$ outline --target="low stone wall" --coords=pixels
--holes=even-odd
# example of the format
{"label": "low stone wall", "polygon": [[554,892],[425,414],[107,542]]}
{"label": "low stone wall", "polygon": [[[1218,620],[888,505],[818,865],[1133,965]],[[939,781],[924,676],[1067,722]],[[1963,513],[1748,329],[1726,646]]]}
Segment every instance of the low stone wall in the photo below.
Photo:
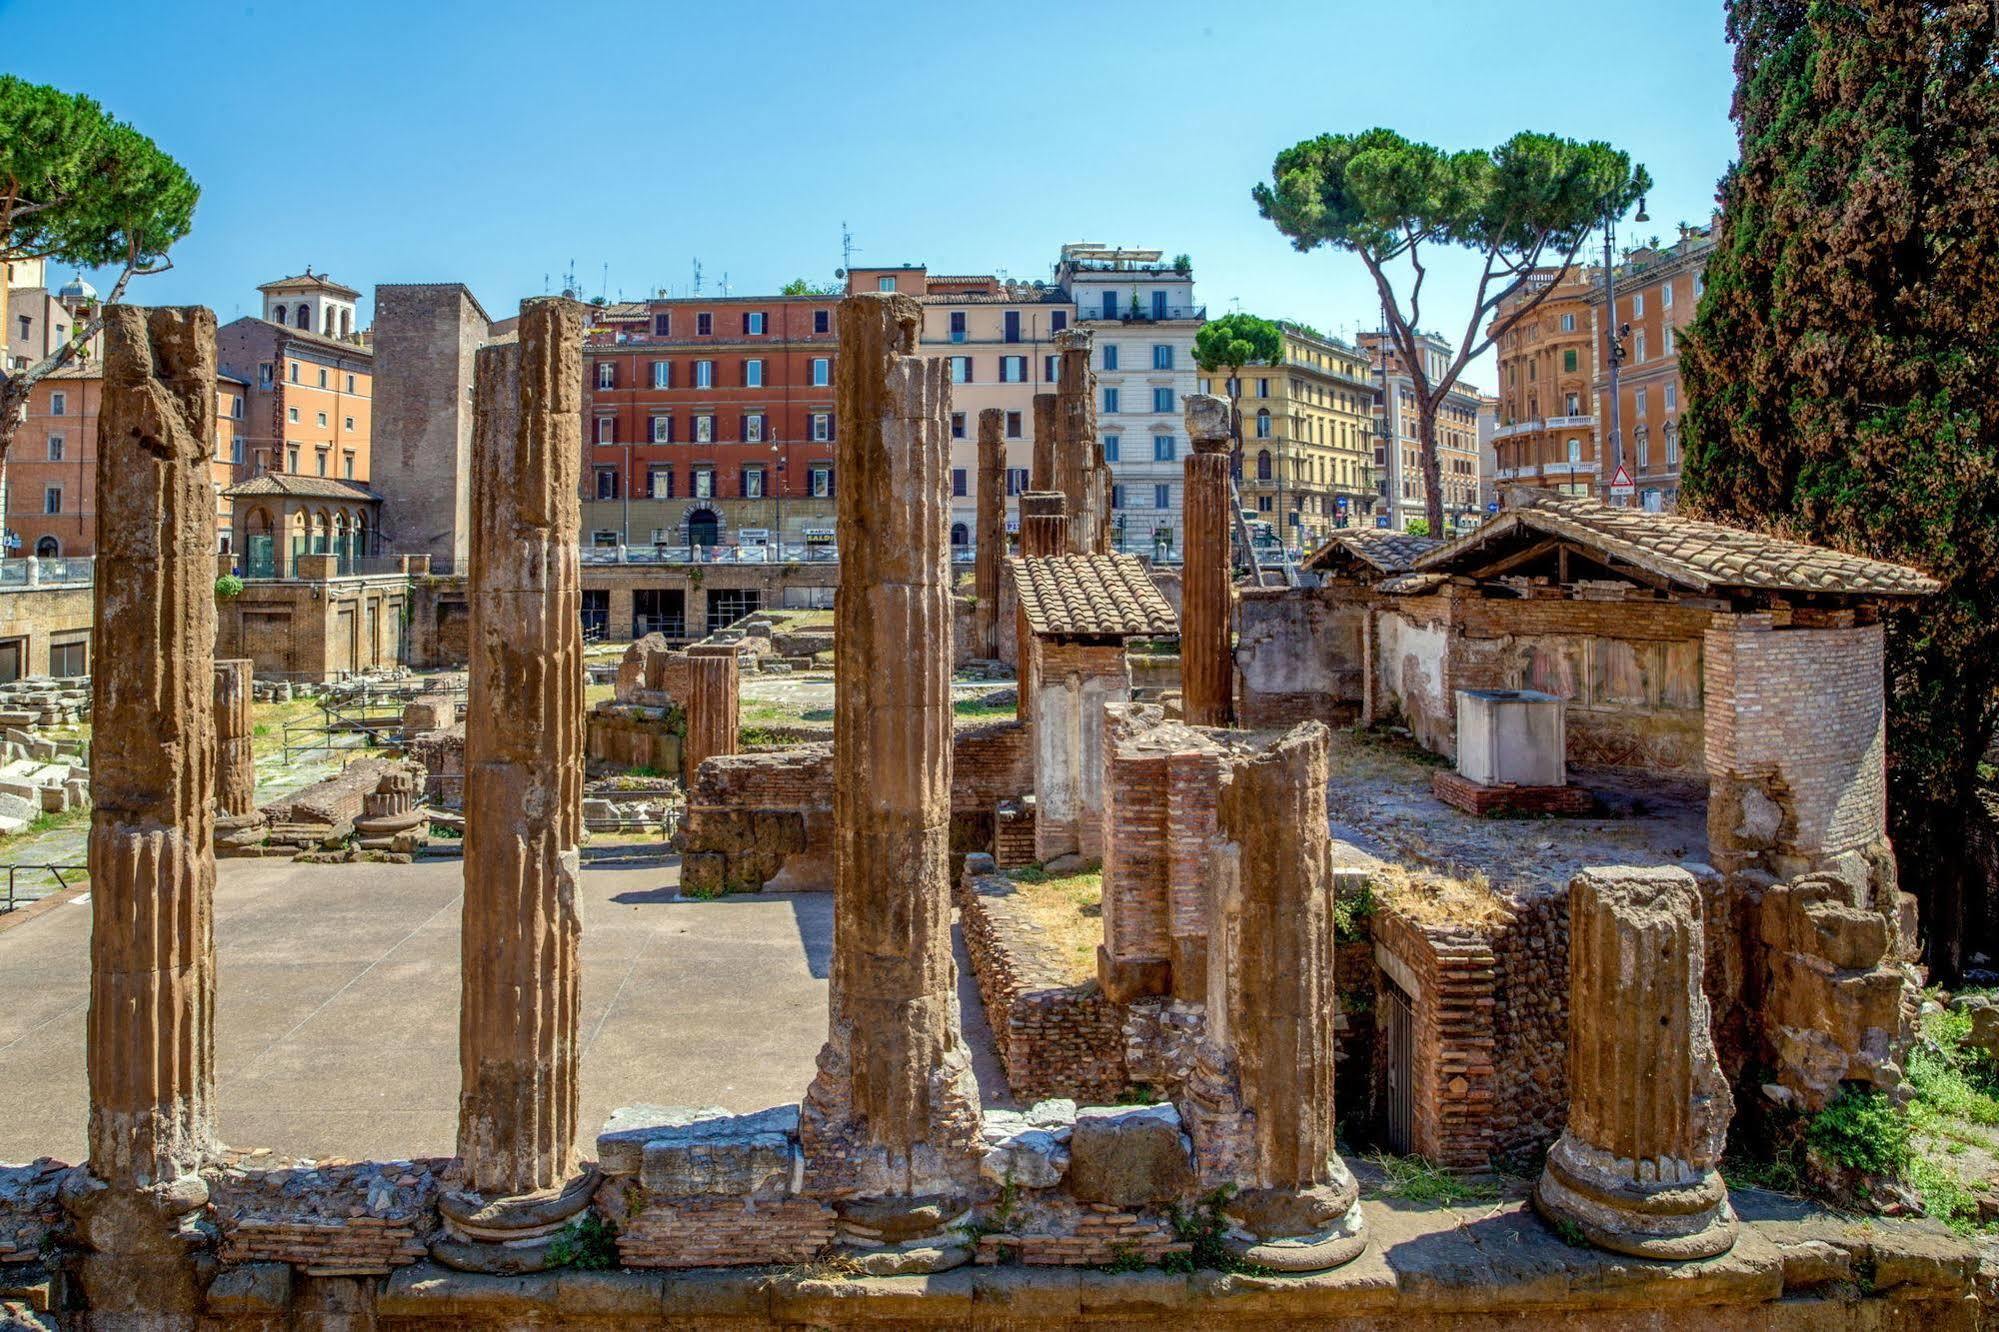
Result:
{"label": "low stone wall", "polygon": [[59,1186],[70,1167],[49,1157],[24,1165],[0,1165],[0,1265],[37,1261],[48,1240],[65,1220],[58,1196]]}
{"label": "low stone wall", "polygon": [[1021,1100],[1062,1097],[1085,1101],[1112,1101],[1128,1087],[1124,1061],[1124,1009],[1105,996],[1096,982],[1071,983],[1039,937],[1039,931],[1013,907],[1014,882],[1001,876],[968,872],[959,880],[957,896],[967,951],[1012,1095]]}
{"label": "low stone wall", "polygon": [[428,805],[457,807],[462,804],[464,775],[465,727],[463,721],[448,727],[407,737],[404,746],[409,757],[422,765],[426,773],[423,801]]}
{"label": "low stone wall", "polygon": [[427,1258],[427,1243],[437,1224],[436,1207],[441,1177],[452,1163],[446,1159],[349,1163],[321,1166],[309,1160],[256,1159],[237,1152],[230,1163],[208,1173],[211,1209],[220,1237],[220,1258],[226,1263],[282,1262],[315,1276],[383,1274]]}
{"label": "low stone wall", "polygon": [[681,775],[682,751],[686,727],[684,713],[678,708],[662,708],[604,702],[585,714],[585,753],[589,760],[625,768],[644,768],[660,774]]}
{"label": "low stone wall", "polygon": [[1492,934],[1495,975],[1492,1017],[1495,1094],[1485,1132],[1487,1154],[1518,1165],[1555,1140],[1566,1123],[1568,1094],[1567,1051],[1569,1036],[1569,899],[1566,887],[1546,887],[1509,896],[1509,919]]}
{"label": "low stone wall", "polygon": [[383,776],[398,760],[387,758],[361,758],[349,763],[340,773],[307,787],[291,796],[265,806],[263,811],[275,831],[281,825],[302,825],[323,827],[336,834],[350,828],[354,820],[362,815],[364,797],[375,791]]}

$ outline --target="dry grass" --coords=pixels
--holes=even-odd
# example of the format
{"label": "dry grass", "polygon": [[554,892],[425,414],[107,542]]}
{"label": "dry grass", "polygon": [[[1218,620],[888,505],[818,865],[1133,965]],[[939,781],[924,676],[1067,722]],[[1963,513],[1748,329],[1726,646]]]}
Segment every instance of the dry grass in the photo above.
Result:
{"label": "dry grass", "polygon": [[1375,893],[1378,903],[1419,924],[1495,924],[1505,916],[1507,910],[1483,872],[1472,872],[1461,877],[1383,863],[1374,872]]}
{"label": "dry grass", "polygon": [[1100,867],[1094,866],[1074,874],[1052,878],[1036,866],[1008,872],[1018,885],[1016,904],[1034,922],[1045,942],[1064,967],[1067,983],[1078,984],[1094,979],[1097,973],[1096,954],[1103,937],[1101,900],[1102,878]]}

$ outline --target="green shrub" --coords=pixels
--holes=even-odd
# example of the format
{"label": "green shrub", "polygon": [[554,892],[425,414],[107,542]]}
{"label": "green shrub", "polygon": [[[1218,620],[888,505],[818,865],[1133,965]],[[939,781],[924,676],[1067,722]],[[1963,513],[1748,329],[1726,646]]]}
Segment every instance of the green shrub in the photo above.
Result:
{"label": "green shrub", "polygon": [[619,1257],[615,1241],[615,1231],[592,1211],[572,1222],[555,1236],[550,1244],[547,1257],[549,1267],[588,1270],[607,1270],[619,1266]]}
{"label": "green shrub", "polygon": [[1878,1090],[1849,1089],[1808,1121],[1805,1134],[1807,1145],[1823,1158],[1851,1170],[1890,1177],[1905,1175],[1910,1159],[1908,1119]]}
{"label": "green shrub", "polygon": [[215,579],[214,594],[218,600],[230,600],[240,595],[244,588],[244,580],[233,574],[222,574]]}
{"label": "green shrub", "polygon": [[1372,880],[1362,880],[1358,890],[1350,894],[1336,895],[1333,910],[1335,937],[1338,942],[1358,942],[1368,937],[1364,923],[1376,908]]}

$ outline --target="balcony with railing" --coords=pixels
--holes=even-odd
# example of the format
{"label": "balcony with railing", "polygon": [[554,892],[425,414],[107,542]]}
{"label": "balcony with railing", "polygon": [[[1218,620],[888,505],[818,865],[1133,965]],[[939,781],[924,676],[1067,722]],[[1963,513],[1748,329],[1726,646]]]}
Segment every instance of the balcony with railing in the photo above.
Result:
{"label": "balcony with railing", "polygon": [[1492,432],[1491,439],[1497,441],[1529,433],[1541,428],[1541,421],[1533,419],[1511,423],[1498,427]]}
{"label": "balcony with railing", "polygon": [[1596,423],[1594,415],[1574,415],[1552,416],[1546,419],[1545,425],[1549,429],[1577,429],[1594,428]]}
{"label": "balcony with railing", "polygon": [[1126,304],[1115,312],[1100,309],[1093,310],[1079,306],[1076,316],[1077,323],[1153,324],[1171,322],[1200,322],[1205,320],[1205,306],[1171,305],[1158,306],[1150,305],[1131,306]]}

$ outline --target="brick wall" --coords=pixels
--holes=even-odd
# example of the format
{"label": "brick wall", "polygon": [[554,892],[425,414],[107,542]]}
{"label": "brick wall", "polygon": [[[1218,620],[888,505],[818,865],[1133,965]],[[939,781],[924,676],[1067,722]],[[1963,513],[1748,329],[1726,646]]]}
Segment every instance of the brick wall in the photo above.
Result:
{"label": "brick wall", "polygon": [[1127,1086],[1124,1059],[1124,1007],[1108,999],[1096,982],[1071,983],[1059,961],[1051,955],[1036,925],[1015,906],[1016,885],[1005,877],[965,875],[959,880],[956,893],[967,950],[1011,1095],[1020,1102],[1063,1096],[1088,1104],[1110,1104]]}
{"label": "brick wall", "polygon": [[1102,859],[1103,705],[1129,701],[1130,685],[1122,639],[1092,640],[1031,637],[1027,691],[1032,694],[1032,708],[1023,711],[1033,718],[1034,786],[1037,803],[1037,858],[1044,861],[1072,852],[1088,859]]}
{"label": "brick wall", "polygon": [[255,672],[327,679],[347,673],[392,668],[405,662],[404,618],[412,593],[407,579],[395,577],[248,583],[238,596],[218,603],[217,656],[250,659]]}
{"label": "brick wall", "polygon": [[[1378,955],[1386,951],[1417,984],[1411,1007],[1415,1025],[1410,1080],[1413,1109],[1411,1151],[1450,1169],[1484,1167],[1490,1152],[1490,1122],[1495,1105],[1497,1080],[1494,1060],[1495,957],[1487,932],[1477,927],[1418,922],[1383,904],[1370,918]],[[1394,971],[1384,966],[1383,974],[1394,980]]]}
{"label": "brick wall", "polygon": [[[1706,633],[1708,720],[1705,762],[1719,784],[1710,804],[1710,841],[1718,858],[1772,856],[1769,868],[1784,874],[1800,872],[1841,854],[1873,846],[1886,838],[1883,629],[1878,624],[1831,628],[1780,628],[1769,615],[1744,615],[1719,623]],[[1767,800],[1773,808],[1744,807],[1743,798]]]}
{"label": "brick wall", "polygon": [[1238,715],[1242,726],[1254,728],[1289,726],[1308,719],[1346,725],[1359,714],[1364,686],[1364,626],[1369,613],[1367,593],[1351,584],[1333,583],[1316,588],[1243,588],[1238,593],[1239,627],[1235,655],[1238,674]]}

